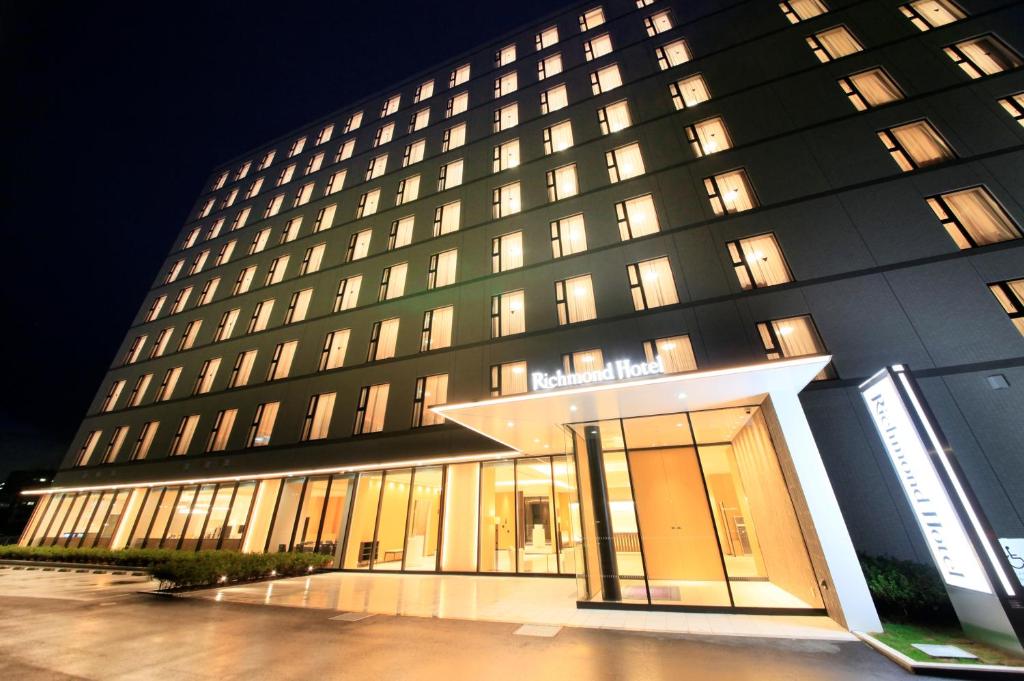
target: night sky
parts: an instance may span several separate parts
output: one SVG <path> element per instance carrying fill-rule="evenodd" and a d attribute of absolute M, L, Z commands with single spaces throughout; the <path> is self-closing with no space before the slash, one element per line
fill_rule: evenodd
<path fill-rule="evenodd" d="M 0 63 L 3 91 L 3 181 L 0 186 L 3 357 L 0 414 L 0 481 L 12 469 L 58 465 L 128 327 L 210 171 L 226 160 L 569 3 L 536 0 L 496 3 L 466 2 L 279 2 L 129 3 L 47 2 L 26 0 L 0 5 Z"/>

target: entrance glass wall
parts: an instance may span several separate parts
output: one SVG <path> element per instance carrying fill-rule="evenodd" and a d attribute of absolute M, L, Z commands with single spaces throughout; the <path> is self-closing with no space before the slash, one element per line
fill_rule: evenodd
<path fill-rule="evenodd" d="M 740 608 L 821 609 L 823 605 L 803 539 L 761 407 L 743 407 L 576 424 L 572 425 L 583 513 L 580 531 L 588 547 L 579 572 L 580 600 L 682 606 L 698 609 Z"/>

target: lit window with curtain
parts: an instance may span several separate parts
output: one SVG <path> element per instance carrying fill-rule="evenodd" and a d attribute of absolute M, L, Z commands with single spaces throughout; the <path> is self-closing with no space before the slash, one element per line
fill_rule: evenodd
<path fill-rule="evenodd" d="M 271 402 L 258 404 L 248 433 L 246 446 L 249 448 L 269 445 L 277 415 L 280 407 L 280 402 Z"/>
<path fill-rule="evenodd" d="M 640 311 L 678 303 L 678 297 L 670 264 L 667 256 L 627 265 L 627 270 L 631 294 L 635 310 Z"/>
<path fill-rule="evenodd" d="M 456 279 L 457 261 L 457 249 L 453 249 L 431 255 L 429 263 L 427 289 L 433 289 L 449 285 L 455 283 Z"/>
<path fill-rule="evenodd" d="M 464 145 L 466 140 L 466 123 L 461 124 L 445 130 L 442 139 L 442 152 L 446 152 L 460 147 Z"/>
<path fill-rule="evenodd" d="M 816 33 L 807 37 L 806 41 L 819 61 L 824 63 L 862 51 L 863 47 L 854 35 L 844 26 L 837 26 Z"/>
<path fill-rule="evenodd" d="M 438 191 L 443 191 L 461 185 L 463 180 L 463 174 L 464 164 L 463 159 L 458 159 L 442 165 L 439 170 L 438 185 Z"/>
<path fill-rule="evenodd" d="M 270 381 L 283 379 L 289 376 L 291 367 L 298 347 L 298 340 L 293 340 L 277 344 L 268 369 L 267 380 Z"/>
<path fill-rule="evenodd" d="M 76 457 L 76 466 L 84 466 L 88 464 L 99 442 L 102 432 L 98 430 L 96 431 L 91 431 L 87 436 Z"/>
<path fill-rule="evenodd" d="M 539 32 L 535 36 L 535 46 L 538 52 L 557 43 L 559 39 L 558 29 L 557 26 L 552 26 Z"/>
<path fill-rule="evenodd" d="M 400 318 L 393 318 L 374 322 L 371 329 L 371 335 L 368 348 L 367 361 L 377 361 L 391 358 L 395 356 L 400 322 Z"/>
<path fill-rule="evenodd" d="M 351 235 L 345 258 L 346 263 L 355 261 L 367 257 L 372 237 L 372 229 L 364 229 Z"/>
<path fill-rule="evenodd" d="M 546 180 L 548 196 L 548 200 L 553 202 L 574 196 L 579 193 L 579 189 L 576 168 L 576 164 L 570 164 L 546 172 Z"/>
<path fill-rule="evenodd" d="M 300 440 L 305 441 L 324 439 L 328 436 L 329 429 L 336 399 L 336 393 L 324 393 L 311 396 L 308 406 L 302 429 Z"/>
<path fill-rule="evenodd" d="M 655 54 L 659 66 L 663 71 L 687 62 L 691 60 L 691 54 L 685 41 L 680 39 L 666 44 L 655 49 Z"/>
<path fill-rule="evenodd" d="M 449 80 L 449 87 L 452 88 L 462 84 L 468 82 L 470 75 L 470 64 L 465 64 L 456 68 L 451 72 Z"/>
<path fill-rule="evenodd" d="M 725 242 L 726 246 L 739 283 L 744 290 L 767 287 L 789 282 L 793 280 L 775 236 L 770 233 Z"/>
<path fill-rule="evenodd" d="M 436 208 L 433 226 L 433 236 L 436 237 L 453 232 L 458 231 L 460 225 L 461 209 L 461 201 L 455 201 L 443 205 Z"/>
<path fill-rule="evenodd" d="M 665 10 L 643 18 L 643 22 L 648 36 L 651 37 L 670 30 L 673 26 L 671 14 L 669 10 Z"/>
<path fill-rule="evenodd" d="M 573 373 L 590 371 L 603 369 L 605 365 L 602 349 L 596 348 L 583 350 L 562 354 L 562 368 L 564 373 Z"/>
<path fill-rule="evenodd" d="M 321 353 L 319 364 L 319 371 L 324 371 L 342 367 L 344 364 L 345 357 L 350 336 L 350 329 L 340 329 L 326 333 L 325 341 Z"/>
<path fill-rule="evenodd" d="M 766 355 L 769 360 L 828 354 L 825 346 L 810 315 L 799 316 L 759 322 L 757 328 Z M 825 380 L 837 377 L 835 371 L 831 363 L 817 374 L 814 380 Z"/>
<path fill-rule="evenodd" d="M 427 310 L 424 315 L 420 350 L 423 352 L 446 348 L 452 346 L 452 341 L 454 306 L 449 305 L 443 307 Z"/>
<path fill-rule="evenodd" d="M 210 452 L 223 451 L 227 449 L 227 444 L 237 416 L 237 409 L 227 409 L 219 411 L 215 419 L 214 425 L 208 437 L 205 451 Z"/>
<path fill-rule="evenodd" d="M 597 109 L 600 128 L 603 135 L 611 134 L 632 126 L 631 116 L 628 104 L 626 100 L 622 100 Z"/>
<path fill-rule="evenodd" d="M 509 65 L 516 60 L 516 45 L 513 43 L 500 49 L 495 52 L 495 67 L 498 68 Z"/>
<path fill-rule="evenodd" d="M 103 457 L 100 463 L 111 463 L 115 461 L 122 448 L 127 435 L 128 430 L 128 426 L 117 426 L 114 430 Z"/>
<path fill-rule="evenodd" d="M 999 103 L 1008 114 L 1021 125 L 1024 126 L 1024 92 L 1020 92 L 998 100 Z"/>
<path fill-rule="evenodd" d="M 633 143 L 606 152 L 606 163 L 610 182 L 614 183 L 641 175 L 645 172 L 645 168 L 639 144 Z"/>
<path fill-rule="evenodd" d="M 839 79 L 839 84 L 843 91 L 856 109 L 862 111 L 903 99 L 904 95 L 893 79 L 880 68 L 874 68 Z"/>
<path fill-rule="evenodd" d="M 212 358 L 203 362 L 194 386 L 193 394 L 204 394 L 211 391 L 221 363 L 221 358 Z M 155 401 L 164 401 L 171 398 L 181 373 L 181 367 L 175 367 L 166 372 Z"/>
<path fill-rule="evenodd" d="M 647 194 L 616 203 L 615 207 L 620 239 L 624 241 L 655 233 L 660 230 L 660 226 L 652 195 Z"/>
<path fill-rule="evenodd" d="M 749 210 L 759 205 L 746 171 L 742 169 L 737 169 L 703 179 L 707 194 L 715 215 L 719 216 L 730 213 L 735 213 Z"/>
<path fill-rule="evenodd" d="M 274 304 L 274 299 L 268 299 L 257 303 L 249 322 L 247 333 L 253 333 L 265 330 L 268 327 Z"/>
<path fill-rule="evenodd" d="M 358 398 L 353 435 L 378 432 L 383 430 L 390 384 L 378 384 L 362 387 Z"/>
<path fill-rule="evenodd" d="M 954 159 L 955 155 L 950 147 L 934 127 L 929 122 L 922 120 L 879 131 L 877 134 L 885 147 L 899 167 L 905 172 L 942 163 Z"/>
<path fill-rule="evenodd" d="M 982 187 L 974 187 L 929 197 L 927 202 L 950 236 L 961 250 L 1022 238 L 1020 229 L 1006 211 L 995 199 L 988 190 Z"/>
<path fill-rule="evenodd" d="M 101 406 L 100 411 L 103 412 L 108 412 L 113 410 L 126 384 L 126 380 L 123 379 L 113 382 Z"/>
<path fill-rule="evenodd" d="M 669 84 L 669 89 L 674 106 L 678 110 L 688 108 L 709 100 L 711 96 L 708 88 L 701 74 L 696 74 Z"/>
<path fill-rule="evenodd" d="M 491 366 L 490 377 L 490 392 L 492 397 L 496 397 L 526 393 L 528 389 L 527 379 L 528 371 L 527 363 L 523 361 L 516 361 Z"/>
<path fill-rule="evenodd" d="M 407 167 L 423 160 L 425 152 L 426 144 L 425 140 L 418 140 L 406 146 L 403 156 L 403 167 Z"/>
<path fill-rule="evenodd" d="M 403 295 L 407 277 L 408 263 L 402 263 L 383 268 L 378 300 L 383 301 L 397 298 Z"/>
<path fill-rule="evenodd" d="M 361 287 L 362 275 L 358 275 L 350 277 L 343 278 L 340 282 L 334 305 L 334 312 L 340 312 L 346 310 L 355 308 L 358 303 L 359 292 Z"/>
<path fill-rule="evenodd" d="M 356 217 L 357 219 L 369 216 L 377 212 L 379 205 L 381 189 L 377 188 L 361 195 L 357 208 Z"/>
<path fill-rule="evenodd" d="M 147 457 L 158 429 L 159 425 L 159 421 L 150 421 L 143 424 L 129 457 L 131 461 L 143 460 Z"/>
<path fill-rule="evenodd" d="M 153 378 L 153 373 L 148 373 L 139 376 L 129 396 L 128 401 L 126 406 L 130 408 L 139 406 L 142 402 L 148 390 L 148 388 Z"/>
<path fill-rule="evenodd" d="M 424 128 L 429 124 L 430 110 L 429 108 L 424 108 L 414 113 L 410 119 L 409 131 L 410 133 L 418 131 Z"/>
<path fill-rule="evenodd" d="M 593 95 L 598 95 L 616 88 L 622 85 L 623 81 L 617 64 L 612 64 L 590 74 Z"/>
<path fill-rule="evenodd" d="M 496 99 L 512 93 L 516 91 L 518 87 L 517 71 L 511 71 L 496 78 L 494 82 L 494 98 Z"/>
<path fill-rule="evenodd" d="M 571 122 L 572 121 L 566 120 L 548 127 L 544 129 L 543 134 L 544 150 L 546 156 L 572 147 L 574 143 Z"/>
<path fill-rule="evenodd" d="M 966 14 L 962 9 L 949 0 L 915 0 L 899 7 L 901 13 L 912 22 L 915 27 L 922 31 L 926 31 L 953 23 L 965 18 Z"/>
<path fill-rule="evenodd" d="M 554 76 L 562 72 L 563 68 L 561 54 L 556 53 L 539 60 L 537 65 L 538 77 L 538 81 Z"/>
<path fill-rule="evenodd" d="M 613 46 L 611 38 L 609 34 L 605 33 L 584 42 L 584 52 L 586 61 L 591 61 L 611 53 L 613 50 Z"/>
<path fill-rule="evenodd" d="M 412 427 L 424 427 L 441 424 L 445 421 L 444 417 L 432 411 L 431 407 L 443 405 L 447 402 L 448 375 L 443 373 L 435 375 L 417 378 L 414 395 Z"/>
<path fill-rule="evenodd" d="M 400 180 L 396 195 L 396 205 L 401 205 L 412 201 L 418 198 L 418 194 L 420 185 L 420 175 L 414 175 Z"/>
<path fill-rule="evenodd" d="M 989 288 L 1017 330 L 1024 336 L 1024 279 L 1017 279 L 989 284 Z"/>
<path fill-rule="evenodd" d="M 522 208 L 521 201 L 521 188 L 519 182 L 514 182 L 494 189 L 492 195 L 492 218 L 497 219 L 520 212 Z"/>
<path fill-rule="evenodd" d="M 326 248 L 326 242 L 307 248 L 300 268 L 300 275 L 310 274 L 319 271 L 322 264 Z"/>
<path fill-rule="evenodd" d="M 503 293 L 492 297 L 491 302 L 491 334 L 493 338 L 501 337 L 524 333 L 526 329 L 525 324 L 525 295 L 523 290 L 517 290 Z"/>
<path fill-rule="evenodd" d="M 521 231 L 517 231 L 492 238 L 492 274 L 519 268 L 523 266 L 523 236 Z"/>
<path fill-rule="evenodd" d="M 999 39 L 992 35 L 986 35 L 956 43 L 945 48 L 945 54 L 973 79 L 977 79 L 1016 68 L 1022 65 L 1022 60 L 1015 52 Z"/>
<path fill-rule="evenodd" d="M 602 7 L 599 6 L 586 11 L 578 17 L 578 21 L 581 33 L 595 28 L 605 23 L 605 15 Z"/>
<path fill-rule="evenodd" d="M 240 352 L 237 357 L 228 382 L 228 388 L 242 387 L 248 384 L 257 355 L 257 350 L 253 349 Z"/>
<path fill-rule="evenodd" d="M 544 91 L 540 93 L 541 107 L 541 114 L 545 115 L 564 108 L 568 105 L 568 97 L 565 85 L 559 85 Z"/>
<path fill-rule="evenodd" d="M 394 135 L 395 124 L 393 122 L 385 125 L 378 129 L 375 134 L 373 146 L 376 147 L 389 143 L 393 139 Z"/>
<path fill-rule="evenodd" d="M 406 246 L 412 242 L 412 238 L 415 219 L 415 215 L 409 215 L 393 221 L 389 233 L 388 246 L 388 250 L 392 250 Z"/>
<path fill-rule="evenodd" d="M 385 173 L 388 159 L 387 153 L 370 159 L 368 163 L 365 179 L 367 181 L 377 178 Z"/>
<path fill-rule="evenodd" d="M 784 0 L 779 3 L 779 7 L 790 23 L 795 24 L 825 13 L 829 10 L 821 0 Z"/>
<path fill-rule="evenodd" d="M 579 213 L 551 222 L 550 226 L 553 257 L 558 258 L 587 250 L 586 232 L 583 213 Z"/>
<path fill-rule="evenodd" d="M 677 373 L 697 370 L 698 366 L 693 351 L 691 341 L 688 335 L 678 335 L 644 341 L 643 345 L 646 361 L 651 362 L 655 361 L 660 357 L 665 373 Z"/>
<path fill-rule="evenodd" d="M 447 103 L 446 108 L 446 118 L 450 118 L 465 112 L 468 108 L 469 96 L 467 92 L 463 92 L 450 98 Z"/>
<path fill-rule="evenodd" d="M 516 167 L 520 164 L 519 139 L 512 139 L 495 146 L 493 152 L 493 163 L 492 168 L 493 172 L 498 172 Z"/>
<path fill-rule="evenodd" d="M 414 103 L 418 103 L 426 100 L 433 96 L 434 90 L 434 80 L 431 79 L 418 85 L 414 94 Z"/>
<path fill-rule="evenodd" d="M 285 317 L 284 323 L 287 324 L 298 322 L 304 320 L 308 311 L 312 297 L 313 289 L 309 288 L 295 292 L 292 296 Z"/>
<path fill-rule="evenodd" d="M 692 150 L 697 157 L 701 157 L 722 151 L 732 147 L 732 143 L 723 119 L 719 117 L 714 117 L 686 127 L 685 131 Z"/>
<path fill-rule="evenodd" d="M 555 289 L 556 307 L 558 315 L 558 324 L 565 325 L 590 320 L 596 318 L 596 308 L 591 276 L 587 274 L 555 282 Z"/>
<path fill-rule="evenodd" d="M 169 454 L 172 456 L 179 456 L 186 455 L 198 425 L 200 416 L 196 414 L 183 417 L 176 432 L 172 442 Z"/>

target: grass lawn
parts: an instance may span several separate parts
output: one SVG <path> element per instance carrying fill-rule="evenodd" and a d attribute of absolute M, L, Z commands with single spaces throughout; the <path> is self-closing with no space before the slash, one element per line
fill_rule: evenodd
<path fill-rule="evenodd" d="M 931 627 L 913 624 L 883 622 L 884 633 L 874 636 L 879 640 L 916 661 L 973 664 L 986 664 L 1012 666 L 1024 666 L 1024 658 L 1016 657 L 996 648 L 972 640 L 966 637 L 959 627 L 941 626 Z M 955 645 L 977 656 L 979 660 L 971 660 L 944 658 L 934 658 L 913 647 L 913 643 L 940 644 Z"/>

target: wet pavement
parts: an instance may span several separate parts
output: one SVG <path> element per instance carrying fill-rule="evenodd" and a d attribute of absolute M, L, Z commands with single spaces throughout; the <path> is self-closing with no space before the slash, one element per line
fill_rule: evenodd
<path fill-rule="evenodd" d="M 858 642 L 626 632 L 605 629 L 533 627 L 517 634 L 519 624 L 342 613 L 328 610 L 259 606 L 181 598 L 163 598 L 133 593 L 152 584 L 146 580 L 129 576 L 0 571 L 0 679 L 318 679 L 464 679 L 562 681 L 650 679 L 680 681 L 707 679 L 763 681 L 909 679 L 909 674 Z"/>

